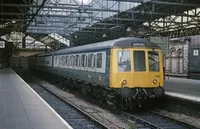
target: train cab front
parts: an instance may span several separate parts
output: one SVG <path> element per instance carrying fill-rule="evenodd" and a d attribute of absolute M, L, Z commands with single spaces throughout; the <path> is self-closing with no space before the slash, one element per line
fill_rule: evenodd
<path fill-rule="evenodd" d="M 149 98 L 158 98 L 164 96 L 164 90 L 163 85 L 164 81 L 163 70 L 162 58 L 162 54 L 160 49 L 142 48 L 129 48 L 127 49 L 115 49 L 112 51 L 112 55 L 110 77 L 110 86 L 111 88 L 115 88 L 116 90 L 120 95 L 122 97 L 126 99 L 143 100 L 145 100 Z"/>

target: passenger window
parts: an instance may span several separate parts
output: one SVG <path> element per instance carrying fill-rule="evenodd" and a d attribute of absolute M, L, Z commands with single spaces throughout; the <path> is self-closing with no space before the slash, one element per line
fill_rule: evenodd
<path fill-rule="evenodd" d="M 97 68 L 102 68 L 102 53 L 98 53 L 97 56 Z"/>
<path fill-rule="evenodd" d="M 81 59 L 80 61 L 80 55 L 78 55 L 78 67 L 80 67 L 80 63 Z"/>
<path fill-rule="evenodd" d="M 149 51 L 148 54 L 148 59 L 149 67 L 149 71 L 159 71 L 160 70 L 159 63 L 159 56 L 158 52 L 154 51 Z"/>
<path fill-rule="evenodd" d="M 66 65 L 68 65 L 68 56 L 66 56 L 65 61 Z"/>
<path fill-rule="evenodd" d="M 88 61 L 88 67 L 92 67 L 92 62 L 93 54 L 89 54 Z"/>
<path fill-rule="evenodd" d="M 84 67 L 85 55 L 84 53 L 82 56 L 81 54 L 81 67 Z"/>
<path fill-rule="evenodd" d="M 65 63 L 65 62 L 64 59 L 65 61 L 65 56 L 62 56 L 62 65 L 66 64 Z"/>
<path fill-rule="evenodd" d="M 76 55 L 75 58 L 75 66 L 78 66 L 78 55 Z"/>
<path fill-rule="evenodd" d="M 67 60 L 68 64 L 66 65 L 70 66 L 70 57 L 69 55 Z"/>
<path fill-rule="evenodd" d="M 146 65 L 145 56 L 145 52 L 143 51 L 135 51 L 133 52 L 134 56 L 134 70 L 137 71 L 146 71 Z"/>
<path fill-rule="evenodd" d="M 93 62 L 93 68 L 96 68 L 96 55 L 92 56 L 94 57 Z"/>
<path fill-rule="evenodd" d="M 128 50 L 119 50 L 118 53 L 118 71 L 120 72 L 124 72 L 131 71 L 131 67 L 130 56 L 130 51 Z"/>
<path fill-rule="evenodd" d="M 73 65 L 71 66 L 76 66 L 76 56 L 73 56 L 73 64 L 72 62 Z"/>
<path fill-rule="evenodd" d="M 86 54 L 85 59 L 85 63 L 84 67 L 87 67 L 88 62 L 87 59 L 88 61 L 88 56 Z"/>
<path fill-rule="evenodd" d="M 59 59 L 59 63 L 60 65 L 62 61 L 62 57 L 60 55 Z"/>
<path fill-rule="evenodd" d="M 70 57 L 70 63 L 72 67 L 73 65 L 73 56 Z"/>

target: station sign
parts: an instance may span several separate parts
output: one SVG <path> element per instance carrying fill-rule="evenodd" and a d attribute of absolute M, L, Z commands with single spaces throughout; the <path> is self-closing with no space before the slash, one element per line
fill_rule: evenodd
<path fill-rule="evenodd" d="M 0 41 L 0 48 L 5 48 L 5 41 Z"/>

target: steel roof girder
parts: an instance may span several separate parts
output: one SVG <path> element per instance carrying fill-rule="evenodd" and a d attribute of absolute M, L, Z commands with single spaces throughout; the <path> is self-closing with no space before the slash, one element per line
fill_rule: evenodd
<path fill-rule="evenodd" d="M 114 18 L 110 17 L 112 18 L 106 18 L 105 21 L 115 20 L 124 21 L 144 21 L 144 22 L 149 20 L 138 19 L 126 18 Z"/>
<path fill-rule="evenodd" d="M 194 7 L 200 7 L 200 4 L 192 4 L 184 3 L 178 2 L 180 3 L 176 2 L 172 2 L 162 1 L 158 1 L 153 0 L 149 1 L 149 3 L 156 4 L 162 4 L 174 6 L 181 6 Z"/>
<path fill-rule="evenodd" d="M 130 2 L 141 3 L 145 3 L 147 1 L 145 0 L 107 0 L 110 1 L 125 2 Z"/>
<path fill-rule="evenodd" d="M 42 8 L 46 8 L 59 9 L 63 9 L 78 10 L 83 10 L 94 11 L 98 11 L 113 12 L 119 12 L 119 10 L 107 9 L 94 8 L 88 7 L 75 7 L 67 6 L 69 7 L 63 6 L 47 6 L 45 5 L 41 7 L 41 5 L 33 5 L 19 4 L 14 4 L 2 3 L 1 6 L 12 7 L 25 7 L 40 8 L 38 9 Z"/>
<path fill-rule="evenodd" d="M 198 32 L 200 28 L 198 27 L 193 27 L 191 28 L 181 29 L 170 31 L 165 32 L 167 31 L 164 32 L 157 32 L 160 33 L 162 36 L 162 34 L 166 34 L 167 33 L 169 35 L 175 35 L 176 34 L 178 36 L 177 34 L 181 31 L 182 31 L 186 33 L 188 33 L 188 31 L 191 31 L 189 33 L 192 33 L 192 31 L 197 33 L 195 34 L 199 33 L 198 34 L 200 33 Z"/>
<path fill-rule="evenodd" d="M 87 25 L 91 23 L 87 22 L 83 22 L 79 21 L 79 22 L 74 21 L 76 22 L 69 21 L 71 22 L 67 21 L 48 21 L 36 20 L 37 24 L 40 24 L 37 22 L 41 22 L 42 23 L 43 21 L 43 24 L 48 23 L 56 23 L 54 22 L 58 23 L 71 24 L 75 23 L 78 24 L 86 24 Z"/>
<path fill-rule="evenodd" d="M 82 30 L 74 32 L 75 33 L 93 33 L 97 31 L 87 31 Z"/>
<path fill-rule="evenodd" d="M 95 18 L 92 16 L 78 16 L 64 15 L 52 15 L 38 14 L 37 17 L 56 17 L 71 18 L 85 18 L 86 19 L 91 18 Z M 3 12 L 5 13 L 0 12 L 0 15 L 15 15 L 26 16 L 24 15 L 29 16 L 34 16 L 34 14 L 19 13 L 16 13 L 12 12 L 14 13 L 7 12 Z M 101 19 L 100 18 L 100 17 L 95 17 L 97 18 Z"/>
<path fill-rule="evenodd" d="M 99 22 L 97 23 L 93 23 L 93 25 L 97 25 L 108 26 L 113 26 L 118 24 L 110 23 L 103 23 Z"/>
<path fill-rule="evenodd" d="M 87 29 L 100 30 L 105 30 L 110 28 L 105 28 L 93 27 L 86 27 L 81 29 Z"/>
<path fill-rule="evenodd" d="M 180 22 L 169 20 L 171 21 L 165 21 L 165 23 L 169 23 L 180 24 L 186 24 L 190 22 L 181 22 L 180 20 Z M 163 23 L 163 21 L 158 21 L 154 20 L 156 21 L 151 21 L 151 24 L 154 24 Z"/>
<path fill-rule="evenodd" d="M 38 22 L 44 23 L 42 24 L 49 23 L 56 23 L 54 22 L 59 23 L 72 24 L 72 23 L 81 24 L 91 24 L 88 22 L 78 22 L 74 21 L 76 22 L 61 21 L 54 21 L 56 20 L 52 21 L 54 20 L 51 21 L 47 20 L 49 21 L 39 20 L 37 20 L 33 22 L 37 22 L 37 23 L 37 24 L 41 24 L 39 23 Z M 25 19 L 27 20 L 23 19 L 0 19 L 0 21 L 9 21 L 7 22 L 11 21 L 22 22 L 28 21 L 31 19 Z"/>
<path fill-rule="evenodd" d="M 38 32 L 43 33 L 43 32 L 48 34 L 51 33 L 59 33 L 57 34 L 63 33 L 67 33 L 67 30 L 63 30 L 59 29 L 55 30 L 56 29 L 45 29 L 41 28 L 39 29 L 27 29 L 26 32 L 29 33 L 29 32 L 33 33 Z"/>
<path fill-rule="evenodd" d="M 58 29 L 52 28 L 28 28 L 27 31 L 49 31 L 51 34 L 50 30 L 51 32 L 52 30 L 57 32 L 60 31 L 66 32 L 68 30 L 57 28 Z"/>
<path fill-rule="evenodd" d="M 31 19 L 26 26 L 25 29 L 26 31 L 27 28 L 36 16 L 38 15 L 39 11 L 41 11 L 41 10 L 44 6 L 48 0 L 43 0 L 41 4 L 40 6 L 39 4 L 39 9 L 38 7 L 35 13 L 34 13 Z"/>
<path fill-rule="evenodd" d="M 72 11 L 70 10 L 63 10 L 65 9 L 59 10 L 44 10 L 46 9 L 42 10 L 43 12 L 50 13 L 57 13 L 58 14 L 63 12 L 68 13 Z M 83 13 L 87 14 L 92 14 L 93 12 L 92 11 L 88 12 L 84 12 L 86 11 L 80 13 L 85 14 Z M 77 13 L 79 13 L 78 11 Z"/>
<path fill-rule="evenodd" d="M 70 28 L 79 28 L 81 27 L 73 26 L 69 26 L 67 27 L 55 25 L 35 25 L 37 26 L 34 25 L 30 25 L 29 28 L 39 28 L 37 27 L 42 28 L 40 27 L 44 28 L 42 27 L 47 28 L 45 27 L 50 28 L 61 28 L 65 29 Z M 65 24 L 65 26 L 66 26 L 66 25 Z"/>
<path fill-rule="evenodd" d="M 179 16 L 192 17 L 200 17 L 200 16 L 196 15 L 191 15 L 183 13 L 182 14 L 180 13 L 175 13 L 177 14 L 173 13 L 166 13 L 154 12 L 148 11 L 150 12 L 146 12 L 132 11 L 124 11 L 124 12 L 136 14 L 144 14 L 155 15 L 168 16 L 174 15 Z"/>
<path fill-rule="evenodd" d="M 66 15 L 46 15 L 40 14 L 36 16 L 41 17 L 57 17 L 70 18 L 84 18 L 88 19 L 91 18 L 95 18 L 92 16 L 80 16 Z M 95 17 L 98 18 L 100 17 Z"/>
<path fill-rule="evenodd" d="M 166 1 L 152 0 L 147 1 L 143 0 L 126 0 L 125 2 L 130 2 L 145 3 L 160 4 L 166 5 L 179 6 L 195 7 L 200 7 L 200 4 L 192 4 L 184 3 L 178 2 L 180 3 L 176 2 L 168 2 Z M 108 0 L 111 1 L 117 1 L 120 2 L 118 1 L 123 2 L 125 1 L 123 0 Z"/>

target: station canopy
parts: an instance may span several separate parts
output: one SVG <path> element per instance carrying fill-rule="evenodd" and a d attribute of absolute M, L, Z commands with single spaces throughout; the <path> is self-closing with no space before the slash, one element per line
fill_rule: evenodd
<path fill-rule="evenodd" d="M 152 36 L 175 37 L 190 35 L 199 34 L 200 30 L 199 25 L 200 19 L 200 1 L 196 0 L 118 0 L 8 0 L 4 0 L 0 6 L 1 10 L 0 15 L 1 13 L 0 34 L 1 38 L 14 43 L 17 47 L 22 47 L 22 40 L 25 36 L 26 48 L 43 48 L 47 46 L 50 49 L 58 49 L 67 47 L 80 45 L 97 42 L 98 41 L 113 39 L 125 36 L 148 37 Z"/>

